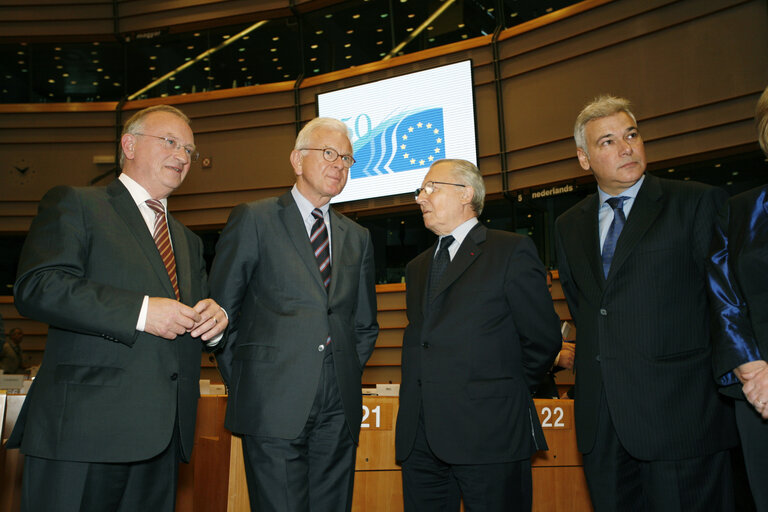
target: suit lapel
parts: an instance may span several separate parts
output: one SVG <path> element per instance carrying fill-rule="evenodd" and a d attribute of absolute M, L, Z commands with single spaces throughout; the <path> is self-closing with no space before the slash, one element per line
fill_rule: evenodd
<path fill-rule="evenodd" d="M 487 234 L 487 228 L 478 222 L 469 232 L 462 243 L 453 259 L 448 266 L 444 274 L 438 283 L 434 294 L 431 293 L 435 298 L 441 294 L 457 280 L 476 260 L 482 252 L 480 245 L 485 242 Z"/>
<path fill-rule="evenodd" d="M 129 192 L 119 180 L 114 180 L 107 188 L 110 202 L 127 227 L 127 231 L 131 233 L 158 278 L 166 290 L 167 296 L 175 298 L 175 293 L 156 245 L 138 208 Z"/>
<path fill-rule="evenodd" d="M 431 272 L 431 268 L 434 261 L 435 252 L 437 249 L 438 239 L 423 256 L 423 260 L 419 261 L 414 273 L 416 279 L 416 283 L 408 283 L 407 289 L 413 287 L 420 296 L 417 296 L 417 303 L 421 305 L 422 311 L 427 312 L 429 305 L 427 302 L 428 298 L 427 287 L 429 283 L 429 276 Z"/>
<path fill-rule="evenodd" d="M 279 214 L 287 233 L 293 244 L 299 257 L 306 266 L 311 275 L 313 275 L 318 285 L 324 289 L 324 285 L 318 268 L 317 261 L 312 250 L 304 221 L 301 216 L 298 208 L 289 190 L 278 199 L 278 204 L 282 207 Z"/>
<path fill-rule="evenodd" d="M 604 271 L 603 271 L 599 237 L 599 222 L 598 213 L 600 205 L 599 194 L 596 193 L 583 204 L 580 211 L 581 219 L 578 220 L 573 227 L 576 231 L 576 239 L 583 241 L 580 245 L 584 253 L 583 261 L 588 265 L 595 278 L 595 282 L 600 283 L 601 289 L 605 283 Z"/>
<path fill-rule="evenodd" d="M 329 293 L 330 297 L 334 294 L 338 281 L 337 276 L 340 276 L 340 272 L 334 275 L 334 268 L 339 269 L 340 262 L 342 254 L 342 248 L 344 245 L 347 231 L 340 214 L 330 208 L 329 213 L 331 228 L 332 260 L 331 273 L 331 283 Z M 320 274 L 318 268 L 318 276 Z M 314 265 L 317 269 L 317 264 Z"/>
<path fill-rule="evenodd" d="M 628 257 L 651 226 L 662 210 L 663 204 L 662 198 L 663 194 L 658 179 L 650 175 L 646 175 L 645 181 L 639 190 L 629 216 L 618 240 L 608 277 L 609 281 L 616 274 Z"/>
<path fill-rule="evenodd" d="M 192 276 L 191 259 L 189 251 L 189 246 L 186 233 L 183 227 L 175 218 L 169 214 L 167 216 L 177 270 L 177 278 L 181 300 L 191 300 L 192 294 Z"/>

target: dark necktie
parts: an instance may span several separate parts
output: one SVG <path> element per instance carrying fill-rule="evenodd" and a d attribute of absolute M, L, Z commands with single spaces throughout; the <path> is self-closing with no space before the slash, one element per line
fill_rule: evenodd
<path fill-rule="evenodd" d="M 316 208 L 312 211 L 312 215 L 316 220 L 311 229 L 310 240 L 322 279 L 327 291 L 331 281 L 331 267 L 329 241 L 328 233 L 323 217 L 323 213 L 320 209 Z"/>
<path fill-rule="evenodd" d="M 623 209 L 624 202 L 630 197 L 623 196 L 607 198 L 606 203 L 613 209 L 614 215 L 613 220 L 610 226 L 605 239 L 602 252 L 603 268 L 605 277 L 607 278 L 615 251 L 617 242 L 626 221 L 625 215 Z"/>
<path fill-rule="evenodd" d="M 450 262 L 450 258 L 448 250 L 449 246 L 454 242 L 455 238 L 450 235 L 441 238 L 438 250 L 434 258 L 430 272 L 428 287 L 429 293 L 429 302 L 431 303 L 435 297 L 435 290 L 436 290 L 441 278 Z"/>
<path fill-rule="evenodd" d="M 161 202 L 155 199 L 149 199 L 145 202 L 155 213 L 155 224 L 153 233 L 153 237 L 164 264 L 175 293 L 176 299 L 180 301 L 180 295 L 178 285 L 175 259 L 172 247 L 164 208 Z"/>

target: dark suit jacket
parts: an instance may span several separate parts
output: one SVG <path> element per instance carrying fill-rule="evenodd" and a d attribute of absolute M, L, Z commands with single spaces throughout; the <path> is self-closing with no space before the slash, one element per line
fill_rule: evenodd
<path fill-rule="evenodd" d="M 14 292 L 16 306 L 22 315 L 50 324 L 42 363 L 8 444 L 26 454 L 51 459 L 96 462 L 127 462 L 148 459 L 167 448 L 178 416 L 183 456 L 187 460 L 192 449 L 199 388 L 201 341 L 185 334 L 170 342 L 135 329 L 144 295 L 176 299 L 157 247 L 130 194 L 118 179 L 105 188 L 55 187 L 44 196 L 25 242 Z M 181 300 L 189 306 L 208 296 L 201 240 L 168 214 L 168 222 L 174 248 Z"/>
<path fill-rule="evenodd" d="M 718 393 L 711 372 L 711 350 L 705 266 L 718 209 L 725 201 L 725 192 L 698 183 L 663 180 L 647 174 L 617 244 L 608 278 L 603 275 L 598 229 L 599 194 L 588 197 L 560 216 L 556 223 L 560 280 L 577 329 L 575 420 L 578 446 L 583 453 L 591 452 L 594 443 L 601 395 L 603 389 L 615 429 L 625 449 L 640 460 L 680 459 L 705 455 L 731 447 L 735 441 L 733 411 Z"/>
<path fill-rule="evenodd" d="M 716 378 L 726 387 L 721 390 L 736 398 L 744 399 L 741 387 L 731 370 L 748 361 L 768 358 L 768 274 L 765 269 L 768 264 L 768 211 L 765 204 L 768 199 L 768 187 L 763 186 L 735 196 L 729 202 L 730 214 L 724 216 L 713 244 L 710 278 L 714 316 L 716 321 L 714 367 Z"/>
<path fill-rule="evenodd" d="M 407 458 L 413 447 L 421 407 L 430 447 L 438 457 L 451 464 L 481 464 L 517 461 L 529 458 L 536 450 L 547 448 L 530 392 L 550 367 L 561 346 L 559 323 L 546 283 L 545 272 L 532 241 L 527 237 L 487 228 L 479 223 L 467 235 L 440 282 L 433 304 L 426 304 L 425 291 L 435 250 L 434 246 L 410 262 L 406 269 L 407 312 L 409 323 L 404 336 L 402 356 L 402 380 L 396 432 L 396 458 L 401 461 Z"/>
<path fill-rule="evenodd" d="M 319 350 L 330 332 L 336 374 L 348 425 L 354 439 L 358 438 L 362 413 L 361 378 L 363 368 L 373 350 L 378 333 L 372 243 L 367 230 L 331 209 L 332 278 L 329 291 L 324 287 L 304 223 L 291 193 L 278 197 L 241 205 L 234 209 L 220 238 L 210 280 L 212 296 L 229 314 L 230 324 L 223 352 L 217 356 L 222 374 L 230 389 L 225 426 L 236 433 L 292 439 L 298 436 L 306 423 L 314 399 L 325 354 Z"/>

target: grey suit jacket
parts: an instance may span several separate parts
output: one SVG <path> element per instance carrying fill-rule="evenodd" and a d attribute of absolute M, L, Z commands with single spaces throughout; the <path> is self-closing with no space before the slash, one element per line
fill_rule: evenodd
<path fill-rule="evenodd" d="M 9 447 L 21 446 L 22 453 L 50 459 L 96 462 L 127 462 L 147 459 L 166 449 L 178 417 L 183 457 L 187 460 L 192 449 L 199 388 L 201 341 L 186 335 L 169 341 L 135 329 L 144 295 L 176 298 L 158 250 L 130 194 L 118 179 L 105 188 L 55 187 L 43 199 L 22 250 L 20 266 L 14 290 L 16 307 L 22 315 L 50 324 L 42 364 L 9 442 Z M 174 248 L 181 299 L 190 306 L 208 296 L 201 240 L 169 214 L 168 221 Z"/>
<path fill-rule="evenodd" d="M 733 410 L 718 393 L 712 375 L 712 355 L 705 274 L 705 264 L 719 208 L 725 201 L 725 191 L 697 183 L 665 180 L 647 174 L 617 244 L 611 268 L 606 280 L 603 274 L 598 231 L 598 194 L 591 195 L 557 218 L 556 229 L 560 280 L 577 329 L 575 418 L 578 447 L 584 453 L 591 451 L 595 441 L 602 393 L 605 397 L 615 429 L 625 449 L 633 456 L 642 460 L 672 460 L 702 456 L 729 448 L 735 443 Z"/>
<path fill-rule="evenodd" d="M 350 433 L 357 439 L 361 420 L 361 372 L 373 350 L 378 333 L 372 243 L 367 230 L 331 209 L 332 278 L 329 291 L 324 288 L 304 223 L 289 191 L 280 197 L 240 205 L 233 210 L 218 243 L 210 280 L 212 296 L 229 313 L 230 325 L 223 350 L 217 357 L 222 374 L 230 389 L 225 424 L 232 432 L 290 439 L 297 437 L 306 423 L 317 387 L 325 353 L 319 349 L 330 333 L 337 380 Z"/>

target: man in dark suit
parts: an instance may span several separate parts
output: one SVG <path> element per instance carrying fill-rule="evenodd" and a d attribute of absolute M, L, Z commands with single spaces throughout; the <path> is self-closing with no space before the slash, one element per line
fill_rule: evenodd
<path fill-rule="evenodd" d="M 225 426 L 242 438 L 251 509 L 255 511 L 338 511 L 351 509 L 356 449 L 362 415 L 361 372 L 372 352 L 378 335 L 372 242 L 367 230 L 329 208 L 329 200 L 342 191 L 354 160 L 345 124 L 330 118 L 316 118 L 300 131 L 290 158 L 297 181 L 292 190 L 279 197 L 241 205 L 234 209 L 220 239 L 211 275 L 212 295 L 229 312 L 232 322 L 223 353 L 217 358 L 230 392 Z"/>
<path fill-rule="evenodd" d="M 165 211 L 166 198 L 182 183 L 196 154 L 188 118 L 176 108 L 160 105 L 137 112 L 126 124 L 121 139 L 122 175 L 105 188 L 55 187 L 44 196 L 23 247 L 15 289 L 15 304 L 22 315 L 50 324 L 42 363 L 7 446 L 20 447 L 25 457 L 22 511 L 173 511 L 179 460 L 188 460 L 192 449 L 199 388 L 201 345 L 215 342 L 227 324 L 226 314 L 208 296 L 201 240 Z"/>
<path fill-rule="evenodd" d="M 409 263 L 406 269 L 407 311 L 409 324 L 405 331 L 402 354 L 402 382 L 396 432 L 396 459 L 401 460 L 405 511 L 458 511 L 460 495 L 467 510 L 497 511 L 530 510 L 532 497 L 531 454 L 547 447 L 530 393 L 553 362 L 561 346 L 559 323 L 545 280 L 545 272 L 531 239 L 508 232 L 488 229 L 477 220 L 483 208 L 485 190 L 482 176 L 476 166 L 464 160 L 441 160 L 433 163 L 416 195 L 426 227 L 440 237 L 439 242 Z"/>
<path fill-rule="evenodd" d="M 665 180 L 645 174 L 646 160 L 643 143 L 627 100 L 604 95 L 583 108 L 574 126 L 578 160 L 583 169 L 593 171 L 599 190 L 557 218 L 556 229 L 560 278 L 577 331 L 575 420 L 578 446 L 584 456 L 584 470 L 595 510 L 704 511 L 734 509 L 728 449 L 735 445 L 733 410 L 717 392 L 712 371 L 705 265 L 718 210 L 725 200 L 724 191 L 697 183 Z"/>

